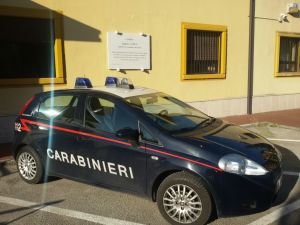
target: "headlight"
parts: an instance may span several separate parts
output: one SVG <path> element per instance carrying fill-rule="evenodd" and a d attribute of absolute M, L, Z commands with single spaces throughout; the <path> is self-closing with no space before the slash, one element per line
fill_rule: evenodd
<path fill-rule="evenodd" d="M 265 168 L 253 161 L 246 158 L 246 157 L 236 154 L 230 154 L 226 155 L 220 159 L 218 164 L 221 169 L 227 172 L 242 175 L 264 175 L 268 172 Z"/>

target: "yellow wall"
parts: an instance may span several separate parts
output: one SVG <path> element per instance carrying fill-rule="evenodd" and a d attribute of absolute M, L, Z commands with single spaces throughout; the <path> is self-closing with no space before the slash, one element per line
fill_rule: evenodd
<path fill-rule="evenodd" d="M 256 10 L 255 31 L 254 78 L 254 95 L 265 95 L 276 94 L 274 95 L 287 94 L 300 93 L 300 77 L 274 77 L 275 49 L 276 32 L 280 31 L 289 32 L 295 32 L 300 33 L 300 18 L 288 15 L 288 22 L 278 22 L 278 19 L 281 13 L 286 13 L 287 3 L 296 2 L 300 7 L 300 1 L 296 0 L 292 1 L 288 0 L 282 0 L 278 1 L 270 0 L 256 0 Z"/>
<path fill-rule="evenodd" d="M 130 77 L 136 85 L 150 87 L 168 93 L 186 101 L 197 101 L 241 97 L 246 97 L 247 89 L 248 32 L 249 1 L 236 0 L 216 0 L 212 1 L 202 0 L 93 0 L 86 1 L 77 0 L 36 0 L 35 3 L 54 10 L 61 10 L 63 14 L 100 31 L 100 42 L 89 42 L 65 40 L 65 53 L 67 80 L 67 85 L 57 85 L 56 88 L 74 88 L 75 77 L 79 75 L 85 75 L 91 78 L 94 85 L 102 85 L 106 76 L 111 75 Z M 227 49 L 227 68 L 226 79 L 195 80 L 185 81 L 180 80 L 181 38 L 181 22 L 188 22 L 228 26 Z M 149 74 L 139 71 L 128 71 L 124 74 L 107 69 L 107 32 L 115 31 L 137 33 L 141 32 L 151 35 L 152 41 L 152 69 Z M 13 99 L 6 108 L 0 108 L 0 112 L 16 112 L 33 91 L 50 90 L 49 84 L 44 86 L 23 88 L 0 88 L 0 99 L 9 96 Z M 74 32 L 72 26 L 65 20 L 64 27 L 65 37 L 70 31 Z M 3 0 L 0 4 L 15 5 L 8 0 Z M 16 6 L 27 7 L 26 3 L 19 2 Z M 80 30 L 76 31 L 80 35 Z"/>

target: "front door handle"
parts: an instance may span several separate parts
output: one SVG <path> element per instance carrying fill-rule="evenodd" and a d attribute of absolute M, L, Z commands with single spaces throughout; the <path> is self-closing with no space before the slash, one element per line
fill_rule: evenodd
<path fill-rule="evenodd" d="M 92 138 L 91 137 L 85 136 L 77 136 L 77 141 L 88 141 Z"/>

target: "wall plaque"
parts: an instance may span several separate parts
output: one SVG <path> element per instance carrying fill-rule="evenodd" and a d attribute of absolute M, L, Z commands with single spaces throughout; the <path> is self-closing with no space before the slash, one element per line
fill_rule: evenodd
<path fill-rule="evenodd" d="M 150 36 L 146 35 L 134 34 L 130 33 L 126 33 L 108 32 L 108 69 L 114 69 L 118 70 L 127 69 L 146 70 L 150 69 Z"/>

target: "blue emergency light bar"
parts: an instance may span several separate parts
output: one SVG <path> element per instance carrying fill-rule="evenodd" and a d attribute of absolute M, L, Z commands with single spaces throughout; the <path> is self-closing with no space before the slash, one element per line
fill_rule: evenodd
<path fill-rule="evenodd" d="M 107 77 L 106 76 L 105 86 L 112 87 L 125 88 L 130 89 L 134 89 L 134 86 L 131 80 L 127 78 L 118 77 L 114 77 L 111 76 Z"/>
<path fill-rule="evenodd" d="M 91 82 L 88 78 L 78 77 L 77 76 L 75 83 L 75 88 L 91 88 L 93 87 Z"/>
<path fill-rule="evenodd" d="M 117 77 L 112 77 L 108 76 L 110 77 L 106 77 L 105 86 L 109 86 L 116 87 L 118 85 L 119 81 Z"/>

